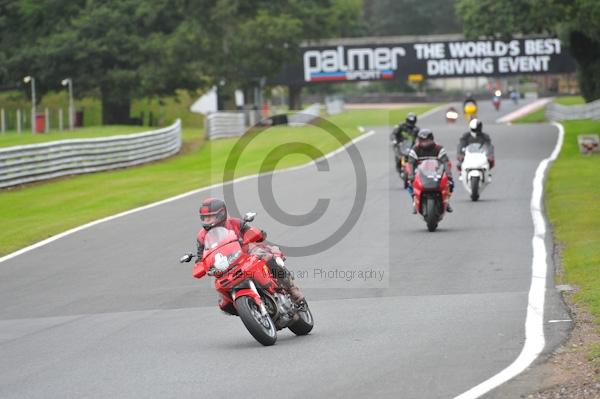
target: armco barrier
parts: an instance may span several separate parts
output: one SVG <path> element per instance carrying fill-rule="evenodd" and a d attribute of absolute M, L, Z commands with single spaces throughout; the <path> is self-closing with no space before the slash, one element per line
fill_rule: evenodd
<path fill-rule="evenodd" d="M 205 131 L 208 139 L 214 139 L 230 137 L 237 137 L 242 135 L 246 130 L 244 113 L 240 112 L 216 112 L 208 115 L 205 120 Z"/>
<path fill-rule="evenodd" d="M 321 108 L 321 104 L 317 103 L 311 105 L 305 109 L 301 111 L 296 113 L 292 113 L 288 115 L 288 124 L 291 126 L 304 126 L 312 121 L 316 117 L 320 116 Z"/>
<path fill-rule="evenodd" d="M 135 134 L 100 138 L 61 140 L 48 143 L 9 147 L 0 149 L 0 188 L 4 188 L 27 183 L 69 175 L 80 174 L 126 167 L 161 159 L 176 154 L 181 149 L 181 123 L 178 119 L 173 125 L 157 130 Z"/>
<path fill-rule="evenodd" d="M 551 104 L 547 106 L 545 113 L 546 119 L 556 121 L 567 120 L 590 119 L 600 119 L 600 99 L 587 104 L 567 106 L 558 104 Z"/>

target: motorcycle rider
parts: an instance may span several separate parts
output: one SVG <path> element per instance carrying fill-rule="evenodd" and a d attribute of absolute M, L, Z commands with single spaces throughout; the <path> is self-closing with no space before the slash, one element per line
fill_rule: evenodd
<path fill-rule="evenodd" d="M 491 169 L 495 166 L 494 148 L 490 136 L 482 131 L 483 123 L 478 119 L 472 119 L 469 124 L 470 131 L 463 134 L 460 139 L 457 150 L 457 160 L 458 158 L 457 167 L 460 172 L 461 170 L 461 166 L 465 156 L 465 150 L 468 145 L 475 143 L 485 145 L 487 146 L 488 161 Z"/>
<path fill-rule="evenodd" d="M 416 215 L 417 211 L 414 206 L 414 194 L 412 186 L 415 176 L 415 172 L 417 167 L 420 162 L 426 159 L 439 159 L 443 164 L 448 178 L 450 193 L 452 193 L 454 189 L 454 181 L 451 170 L 450 161 L 444 148 L 435 142 L 433 132 L 429 129 L 421 129 L 418 134 L 416 144 L 410 152 L 409 156 L 410 170 L 410 177 L 409 175 L 410 185 L 408 190 L 413 199 L 413 213 Z M 454 211 L 453 210 L 448 202 L 446 210 L 450 213 Z"/>
<path fill-rule="evenodd" d="M 467 104 L 471 103 L 477 106 L 477 103 L 475 99 L 472 94 L 473 93 L 467 93 L 466 98 L 463 102 L 463 109 Z"/>
<path fill-rule="evenodd" d="M 406 139 L 408 139 L 415 143 L 419 129 L 420 128 L 416 125 L 417 119 L 417 115 L 411 111 L 407 116 L 404 122 L 399 124 L 392 132 L 391 139 L 396 141 L 396 143 L 400 143 Z"/>
<path fill-rule="evenodd" d="M 468 93 L 466 98 L 463 103 L 463 112 L 466 120 L 470 121 L 470 120 L 474 119 L 477 113 L 478 106 L 476 101 L 473 97 L 471 93 Z"/>
<path fill-rule="evenodd" d="M 214 227 L 221 226 L 236 233 L 240 241 L 249 227 L 247 223 L 238 218 L 228 217 L 225 201 L 219 199 L 210 197 L 203 200 L 199 212 L 203 228 L 197 233 L 197 262 L 201 261 L 204 249 L 204 241 L 207 233 Z M 294 302 L 299 303 L 303 302 L 304 296 L 298 287 L 294 284 L 292 274 L 285 266 L 277 264 L 275 257 L 271 255 L 267 261 L 267 265 L 273 275 L 281 286 L 285 288 Z M 262 236 L 259 241 L 264 241 L 267 233 L 261 230 Z"/>

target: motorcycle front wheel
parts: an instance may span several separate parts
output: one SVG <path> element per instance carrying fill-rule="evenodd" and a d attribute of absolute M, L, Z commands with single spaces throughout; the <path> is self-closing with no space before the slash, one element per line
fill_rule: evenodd
<path fill-rule="evenodd" d="M 264 316 L 261 313 L 259 306 L 255 303 L 253 299 L 247 296 L 241 296 L 235 300 L 235 306 L 239 316 L 247 329 L 254 338 L 260 343 L 265 346 L 270 346 L 276 343 L 277 337 L 276 328 L 271 318 L 268 314 Z"/>
<path fill-rule="evenodd" d="M 471 186 L 471 197 L 472 201 L 477 201 L 479 198 L 479 185 L 480 177 L 476 176 L 471 178 L 470 182 Z"/>
<path fill-rule="evenodd" d="M 438 225 L 439 220 L 436 201 L 434 198 L 427 198 L 425 204 L 425 218 L 428 230 L 431 232 L 435 231 Z"/>

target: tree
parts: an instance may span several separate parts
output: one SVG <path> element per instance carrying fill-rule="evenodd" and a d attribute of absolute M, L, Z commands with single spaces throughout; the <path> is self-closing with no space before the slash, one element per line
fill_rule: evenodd
<path fill-rule="evenodd" d="M 206 72 L 216 83 L 223 81 L 239 87 L 255 86 L 261 78 L 270 78 L 279 72 L 288 59 L 297 56 L 299 47 L 302 41 L 355 34 L 359 31 L 361 7 L 359 1 L 351 0 L 255 0 L 251 2 L 240 0 L 217 0 L 213 6 L 198 13 L 194 18 L 201 23 L 211 33 L 210 40 L 206 42 L 206 53 L 211 54 L 212 62 L 206 65 Z"/>
<path fill-rule="evenodd" d="M 159 96 L 173 94 L 176 89 L 192 89 L 224 82 L 234 87 L 250 87 L 278 72 L 286 60 L 294 55 L 303 40 L 357 33 L 362 3 L 358 0 L 251 0 L 4 0 L 0 5 L 0 84 L 19 81 L 26 74 L 35 76 L 40 94 L 50 89 L 57 89 L 61 80 L 66 77 L 73 77 L 78 93 L 98 93 L 103 101 L 103 123 L 121 123 L 129 121 L 130 100 L 143 96 Z"/>
<path fill-rule="evenodd" d="M 180 24 L 185 16 L 184 2 L 160 0 L 143 0 L 73 1 L 57 0 L 37 3 L 33 0 L 11 1 L 11 21 L 21 36 L 10 48 L 3 42 L 3 48 L 8 48 L 8 79 L 16 79 L 25 74 L 36 76 L 40 93 L 60 87 L 59 82 L 67 76 L 73 78 L 78 93 L 99 92 L 102 100 L 103 123 L 128 123 L 131 99 L 142 96 L 172 94 L 176 88 L 194 88 L 200 85 L 201 77 L 195 67 L 194 56 L 181 63 L 183 56 L 176 51 Z"/>
<path fill-rule="evenodd" d="M 461 26 L 453 11 L 454 4 L 452 0 L 364 0 L 364 13 L 368 28 L 368 34 L 376 36 L 409 35 L 456 33 L 461 32 Z"/>
<path fill-rule="evenodd" d="M 472 0 L 458 0 L 455 10 L 463 21 L 465 35 L 472 38 L 479 36 L 497 37 L 507 39 L 516 33 L 542 33 L 558 35 L 570 50 L 579 65 L 579 85 L 584 98 L 588 101 L 600 98 L 600 2 L 596 0 Z"/>

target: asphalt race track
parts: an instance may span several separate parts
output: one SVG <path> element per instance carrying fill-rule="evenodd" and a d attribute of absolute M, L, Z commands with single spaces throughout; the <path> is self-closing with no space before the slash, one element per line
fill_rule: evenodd
<path fill-rule="evenodd" d="M 286 246 L 305 246 L 324 241 L 350 214 L 357 192 L 365 188 L 365 204 L 353 228 L 332 246 L 310 256 L 290 256 L 287 263 L 307 296 L 315 318 L 315 328 L 308 337 L 296 337 L 288 330 L 280 331 L 277 345 L 264 348 L 249 335 L 238 318 L 225 316 L 218 309 L 210 278 L 196 280 L 191 277 L 191 264 L 178 264 L 179 255 L 193 249 L 199 222 L 196 209 L 207 191 L 94 226 L 0 263 L 0 398 L 97 398 L 327 397 L 452 398 L 505 369 L 519 354 L 524 344 L 524 328 L 531 274 L 533 225 L 530 210 L 533 177 L 539 162 L 552 152 L 559 132 L 551 125 L 494 125 L 492 121 L 516 108 L 505 100 L 498 114 L 489 103 L 481 104 L 480 116 L 497 149 L 493 182 L 474 204 L 458 180 L 452 202 L 455 212 L 446 216 L 435 233 L 428 233 L 423 219 L 411 214 L 409 198 L 393 168 L 387 127 L 373 127 L 376 133 L 357 143 L 368 180 L 356 182 L 354 165 L 345 151 L 326 160 L 329 171 L 317 171 L 314 165 L 273 175 L 273 193 L 279 207 L 290 214 L 307 214 L 320 198 L 330 201 L 323 216 L 309 226 L 289 226 L 276 220 L 259 199 L 257 178 L 234 184 L 235 199 L 241 211 L 257 211 L 256 225 L 268 231 L 270 240 Z M 441 110 L 419 121 L 420 127 L 430 127 L 454 160 L 458 137 L 465 129 L 464 120 L 448 126 Z M 553 265 L 549 257 L 545 320 L 567 319 L 553 287 Z M 561 340 L 569 323 L 546 323 L 546 353 Z M 503 398 L 502 386 L 489 395 Z M 222 195 L 221 187 L 210 194 Z"/>

